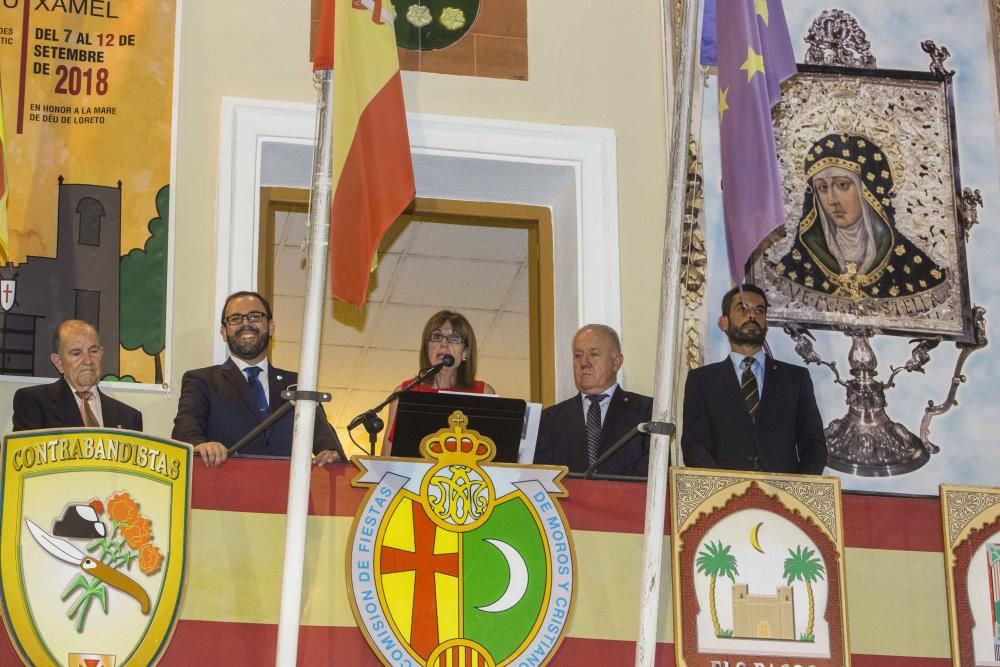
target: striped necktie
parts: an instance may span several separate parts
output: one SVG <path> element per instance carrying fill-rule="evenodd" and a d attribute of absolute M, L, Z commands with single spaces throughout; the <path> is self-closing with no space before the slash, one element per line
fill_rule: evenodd
<path fill-rule="evenodd" d="M 752 368 L 754 361 L 754 357 L 746 357 L 742 363 L 744 369 L 741 376 L 741 394 L 748 411 L 752 419 L 756 420 L 756 413 L 759 406 L 760 398 L 759 389 L 756 378 L 753 372 Z"/>

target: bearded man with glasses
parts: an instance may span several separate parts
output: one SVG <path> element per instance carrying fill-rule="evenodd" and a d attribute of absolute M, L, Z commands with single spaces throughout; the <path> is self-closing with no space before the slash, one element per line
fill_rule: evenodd
<path fill-rule="evenodd" d="M 220 334 L 227 343 L 231 355 L 223 364 L 189 371 L 183 375 L 181 394 L 172 434 L 174 439 L 192 444 L 207 466 L 217 466 L 226 460 L 229 449 L 283 403 L 282 391 L 297 382 L 297 374 L 271 365 L 267 357 L 269 343 L 275 328 L 270 303 L 257 292 L 241 291 L 229 296 L 225 302 L 221 319 Z M 287 457 L 291 455 L 293 413 L 289 411 L 239 452 L 244 455 Z M 319 404 L 314 429 L 314 464 L 321 465 L 338 460 L 339 441 Z"/>
<path fill-rule="evenodd" d="M 764 348 L 767 326 L 768 301 L 764 291 L 751 283 L 731 288 L 723 298 L 718 326 L 727 336 L 731 350 L 723 360 L 689 371 L 686 381 L 683 408 L 683 433 L 681 441 L 685 465 L 693 467 L 803 474 L 823 474 L 827 456 L 823 423 L 816 401 L 810 374 L 806 368 L 773 359 Z"/>

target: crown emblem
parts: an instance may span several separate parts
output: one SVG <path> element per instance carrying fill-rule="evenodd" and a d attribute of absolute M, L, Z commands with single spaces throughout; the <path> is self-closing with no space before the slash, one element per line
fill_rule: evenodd
<path fill-rule="evenodd" d="M 423 439 L 420 446 L 421 452 L 425 457 L 435 459 L 446 465 L 460 465 L 475 466 L 484 461 L 492 460 L 496 451 L 495 443 L 488 437 L 482 436 L 476 431 L 467 429 L 468 419 L 461 411 L 456 410 L 449 417 L 450 428 L 441 429 L 436 433 Z"/>
<path fill-rule="evenodd" d="M 480 464 L 492 460 L 496 452 L 496 446 L 490 438 L 467 428 L 468 418 L 460 411 L 454 411 L 449 418 L 450 428 L 445 428 L 421 440 L 420 450 L 424 457 L 436 460 L 435 464 L 424 476 L 421 482 L 421 500 L 430 516 L 435 523 L 451 531 L 465 532 L 481 526 L 491 515 L 495 498 L 495 491 L 492 482 Z"/>

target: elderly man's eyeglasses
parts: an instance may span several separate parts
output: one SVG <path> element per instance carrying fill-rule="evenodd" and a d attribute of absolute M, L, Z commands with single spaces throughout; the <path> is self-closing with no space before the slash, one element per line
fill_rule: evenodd
<path fill-rule="evenodd" d="M 237 326 L 246 321 L 254 324 L 263 321 L 266 317 L 265 313 L 258 311 L 253 311 L 248 313 L 234 313 L 224 318 L 224 322 L 228 325 L 233 326 Z"/>
<path fill-rule="evenodd" d="M 464 337 L 455 333 L 446 335 L 440 332 L 433 332 L 428 337 L 428 341 L 437 343 L 446 342 L 452 344 L 466 343 Z"/>

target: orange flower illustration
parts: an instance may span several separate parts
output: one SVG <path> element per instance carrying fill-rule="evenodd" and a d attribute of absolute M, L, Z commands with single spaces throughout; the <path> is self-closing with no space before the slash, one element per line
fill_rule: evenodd
<path fill-rule="evenodd" d="M 121 528 L 121 533 L 130 547 L 137 549 L 147 544 L 151 541 L 151 521 L 144 517 L 139 516 L 131 523 Z"/>
<path fill-rule="evenodd" d="M 113 495 L 107 502 L 107 512 L 109 517 L 114 521 L 120 524 L 126 524 L 132 522 L 139 517 L 139 510 L 138 505 L 130 496 L 128 492 Z"/>
<path fill-rule="evenodd" d="M 145 574 L 150 575 L 158 571 L 162 565 L 163 555 L 157 547 L 147 543 L 141 547 L 139 555 L 139 568 Z"/>

